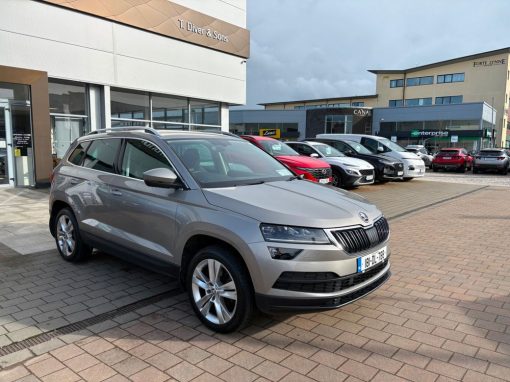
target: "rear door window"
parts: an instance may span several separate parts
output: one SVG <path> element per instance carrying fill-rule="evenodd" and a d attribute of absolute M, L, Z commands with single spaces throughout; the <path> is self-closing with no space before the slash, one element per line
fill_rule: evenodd
<path fill-rule="evenodd" d="M 361 140 L 361 144 L 366 147 L 372 152 L 377 154 L 378 152 L 378 148 L 380 145 L 384 149 L 385 147 L 379 144 L 380 143 L 376 140 L 363 137 Z"/>
<path fill-rule="evenodd" d="M 143 179 L 143 173 L 149 170 L 159 168 L 166 168 L 174 171 L 169 162 L 161 150 L 157 146 L 150 142 L 143 140 L 127 139 L 125 147 L 121 167 L 121 175 L 137 179 Z"/>
<path fill-rule="evenodd" d="M 86 152 L 83 164 L 84 167 L 106 172 L 111 173 L 115 173 L 115 168 L 114 164 L 120 145 L 121 140 L 117 138 L 112 139 L 97 139 L 91 143 Z"/>

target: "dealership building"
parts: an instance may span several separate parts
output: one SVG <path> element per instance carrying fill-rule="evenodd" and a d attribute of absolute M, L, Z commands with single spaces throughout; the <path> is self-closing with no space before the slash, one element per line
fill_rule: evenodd
<path fill-rule="evenodd" d="M 229 130 L 229 106 L 246 103 L 246 61 L 249 56 L 249 32 L 246 28 L 246 0 L 171 0 L 133 1 L 119 0 L 3 0 L 0 18 L 0 183 L 15 186 L 43 186 L 48 184 L 51 171 L 74 139 L 94 130 L 116 126 L 148 126 L 160 129 L 195 130 Z"/>
<path fill-rule="evenodd" d="M 299 139 L 314 136 L 316 132 L 367 133 L 382 135 L 404 144 L 427 144 L 431 149 L 453 145 L 473 150 L 490 146 L 510 147 L 510 134 L 507 138 L 510 85 L 510 47 L 491 51 L 401 70 L 370 70 L 376 77 L 376 94 L 363 96 L 341 97 L 266 103 L 261 104 L 268 115 L 256 111 L 261 121 L 255 121 L 249 111 L 231 111 L 231 131 L 253 130 L 257 123 L 263 123 L 265 127 L 276 126 L 280 121 L 274 117 L 289 111 L 300 111 L 306 115 L 300 118 L 307 122 L 299 127 Z M 366 110 L 366 119 L 361 125 L 354 122 L 362 109 Z M 370 123 L 370 129 L 366 129 L 366 123 Z M 287 119 L 287 123 L 295 122 Z"/>

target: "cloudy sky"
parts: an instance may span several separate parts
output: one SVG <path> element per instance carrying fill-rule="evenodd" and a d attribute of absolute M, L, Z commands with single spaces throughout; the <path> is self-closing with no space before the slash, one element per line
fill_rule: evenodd
<path fill-rule="evenodd" d="M 429 0 L 425 1 L 405 0 L 248 0 L 248 27 L 251 32 L 251 56 L 247 64 L 247 108 L 255 108 L 258 103 L 301 99 L 370 94 L 375 94 L 375 75 L 368 73 L 367 69 L 402 69 L 471 54 L 510 46 L 510 0 Z"/>

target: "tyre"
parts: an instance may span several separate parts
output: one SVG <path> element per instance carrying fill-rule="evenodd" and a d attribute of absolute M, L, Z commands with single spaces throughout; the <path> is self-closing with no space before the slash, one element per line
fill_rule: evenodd
<path fill-rule="evenodd" d="M 438 172 L 439 170 L 436 166 L 432 165 L 432 168 L 433 172 Z"/>
<path fill-rule="evenodd" d="M 342 187 L 342 179 L 341 175 L 338 171 L 334 170 L 332 173 L 332 180 L 331 185 L 335 187 Z"/>
<path fill-rule="evenodd" d="M 218 332 L 227 333 L 240 329 L 245 326 L 252 314 L 254 305 L 253 298 L 253 292 L 250 277 L 244 265 L 232 251 L 220 246 L 209 246 L 197 252 L 190 262 L 187 273 L 186 284 L 189 300 L 196 314 L 206 327 Z"/>
<path fill-rule="evenodd" d="M 462 165 L 460 168 L 459 166 L 458 172 L 463 173 L 467 172 L 466 171 L 466 164 Z"/>
<path fill-rule="evenodd" d="M 411 180 L 415 178 L 412 177 L 408 177 L 401 179 L 405 182 L 411 181 Z"/>
<path fill-rule="evenodd" d="M 472 172 L 473 170 L 473 174 L 478 174 L 479 172 L 480 171 L 476 168 L 474 166 Z"/>
<path fill-rule="evenodd" d="M 69 208 L 65 208 L 59 211 L 54 221 L 54 229 L 56 242 L 58 251 L 64 260 L 72 262 L 77 262 L 82 261 L 91 254 L 92 248 L 84 243 L 81 237 L 76 219 L 73 212 Z"/>

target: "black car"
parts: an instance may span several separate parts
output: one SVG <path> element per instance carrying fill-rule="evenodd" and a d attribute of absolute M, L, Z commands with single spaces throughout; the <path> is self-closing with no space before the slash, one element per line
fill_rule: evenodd
<path fill-rule="evenodd" d="M 380 154 L 378 155 L 374 154 L 365 147 L 359 143 L 354 141 L 326 138 L 307 138 L 306 141 L 315 141 L 327 144 L 335 148 L 344 154 L 348 156 L 365 160 L 375 167 L 375 180 L 379 182 L 386 182 L 388 181 L 402 178 L 404 171 L 404 167 L 403 163 L 392 158 Z"/>

